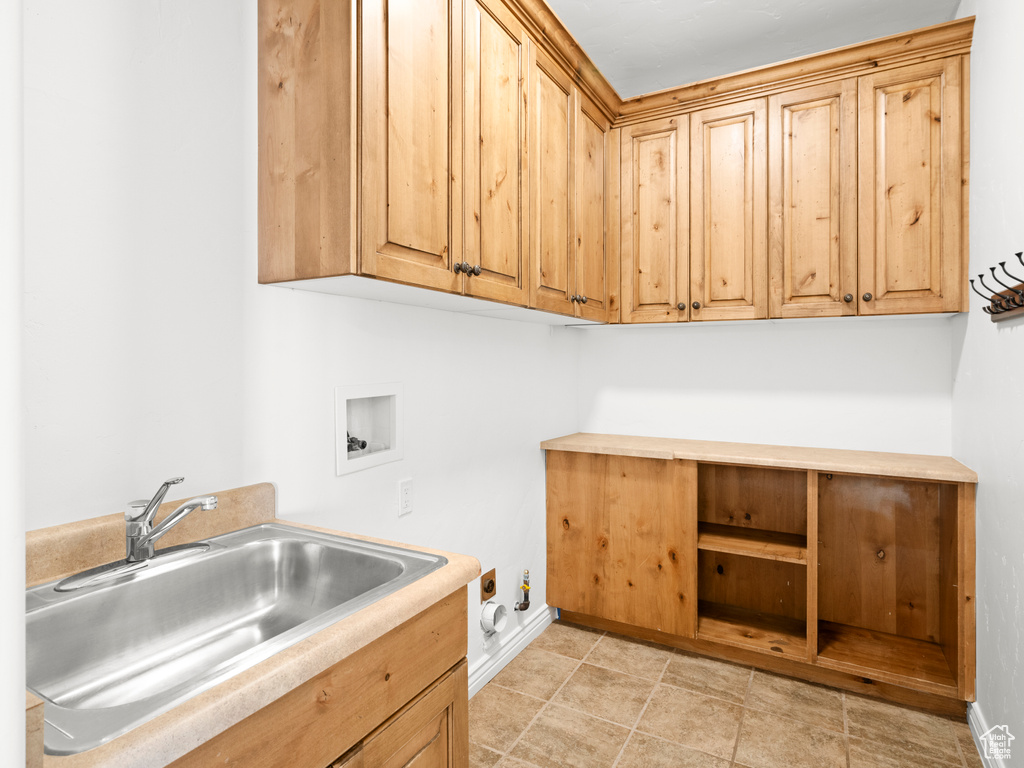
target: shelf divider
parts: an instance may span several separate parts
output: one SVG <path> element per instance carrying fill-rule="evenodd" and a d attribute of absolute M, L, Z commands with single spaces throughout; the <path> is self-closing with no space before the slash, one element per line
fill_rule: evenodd
<path fill-rule="evenodd" d="M 796 534 L 774 532 L 706 522 L 699 522 L 697 549 L 799 564 L 807 564 L 807 537 Z"/>

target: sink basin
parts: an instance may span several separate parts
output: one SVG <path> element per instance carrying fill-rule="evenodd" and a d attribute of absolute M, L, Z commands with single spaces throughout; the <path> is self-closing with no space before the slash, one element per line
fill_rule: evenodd
<path fill-rule="evenodd" d="M 98 746 L 447 564 L 444 557 L 305 530 L 273 522 L 205 540 L 204 547 L 185 549 L 154 558 L 143 565 L 105 571 L 69 591 L 57 591 L 58 581 L 26 590 L 27 688 L 45 701 L 44 746 L 48 754 L 71 755 Z"/>

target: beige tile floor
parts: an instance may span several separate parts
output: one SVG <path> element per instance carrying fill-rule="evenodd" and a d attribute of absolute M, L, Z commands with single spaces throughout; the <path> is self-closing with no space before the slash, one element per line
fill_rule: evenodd
<path fill-rule="evenodd" d="M 580 768 L 800 768 L 866 768 L 872 765 L 887 768 L 978 768 L 982 765 L 966 724 L 844 692 L 597 631 L 557 622 L 550 627 L 470 700 L 470 764 L 475 768 L 518 768 L 564 766 Z"/>

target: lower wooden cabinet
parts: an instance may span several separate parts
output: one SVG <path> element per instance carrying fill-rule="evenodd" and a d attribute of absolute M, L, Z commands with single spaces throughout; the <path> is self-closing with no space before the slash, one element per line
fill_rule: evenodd
<path fill-rule="evenodd" d="M 453 670 L 391 718 L 355 748 L 331 764 L 330 768 L 465 768 L 468 764 L 468 727 L 467 666 L 464 660 Z"/>
<path fill-rule="evenodd" d="M 960 713 L 975 696 L 974 533 L 975 474 L 951 458 L 597 435 L 576 435 L 547 442 L 548 603 L 561 609 L 564 619 L 950 714 Z"/>

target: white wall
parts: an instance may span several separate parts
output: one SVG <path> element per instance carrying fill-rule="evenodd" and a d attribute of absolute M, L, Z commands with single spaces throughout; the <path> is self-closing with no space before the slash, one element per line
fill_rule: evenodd
<path fill-rule="evenodd" d="M 577 331 L 583 336 L 580 369 L 581 431 L 636 434 L 759 443 L 936 454 L 950 454 L 951 388 L 950 317 L 944 316 L 888 318 L 845 318 L 768 322 L 693 324 L 670 327 L 603 327 Z"/>
<path fill-rule="evenodd" d="M 29 529 L 115 512 L 128 500 L 152 493 L 164 478 L 181 474 L 188 480 L 182 494 L 239 483 L 242 478 L 242 428 L 243 273 L 253 254 L 244 249 L 243 235 L 255 222 L 243 181 L 253 154 L 245 155 L 240 138 L 252 117 L 245 95 L 253 74 L 240 13 L 243 4 L 112 0 L 89 3 L 25 1 L 25 395 L 28 513 Z"/>
<path fill-rule="evenodd" d="M 22 11 L 20 3 L 0 3 L 0 105 L 0 168 L 4 169 L 0 176 L 0 425 L 0 487 L 3 491 L 6 508 L 0 518 L 0 616 L 4 617 L 0 640 L 3 656 L 0 672 L 0 742 L 10 746 L 5 752 L 12 765 L 24 763 L 24 755 L 23 663 L 25 649 L 23 580 L 24 568 L 24 504 L 20 417 L 21 360 L 23 211 L 22 198 Z"/>
<path fill-rule="evenodd" d="M 1003 723 L 1024 744 L 1024 529 L 1024 412 L 1024 317 L 995 324 L 980 310 L 984 300 L 974 296 L 972 312 L 958 322 L 955 338 L 953 454 L 978 472 L 977 529 L 978 708 L 989 728 Z M 1006 259 L 1011 272 L 1024 277 L 1024 269 L 1011 254 L 1024 249 L 1024 146 L 1020 137 L 1024 118 L 1024 53 L 1019 36 L 1024 27 L 1024 5 L 1017 0 L 964 0 L 959 15 L 977 15 L 971 58 L 971 274 L 976 275 Z"/>
<path fill-rule="evenodd" d="M 259 286 L 256 277 L 256 4 L 111 0 L 88 3 L 27 1 L 26 6 L 26 193 L 25 396 L 28 530 L 118 511 L 128 500 L 152 493 L 167 476 L 186 475 L 180 496 L 268 480 L 277 483 L 280 516 L 473 555 L 498 570 L 499 598 L 511 607 L 522 568 L 530 568 L 538 607 L 544 599 L 544 473 L 539 441 L 575 430 L 576 336 L 564 329 Z M 338 479 L 334 469 L 334 386 L 385 381 L 405 384 L 406 445 L 404 461 Z M 415 512 L 398 520 L 397 479 L 414 479 Z M 480 606 L 471 599 L 470 662 L 484 656 L 476 620 Z"/>

